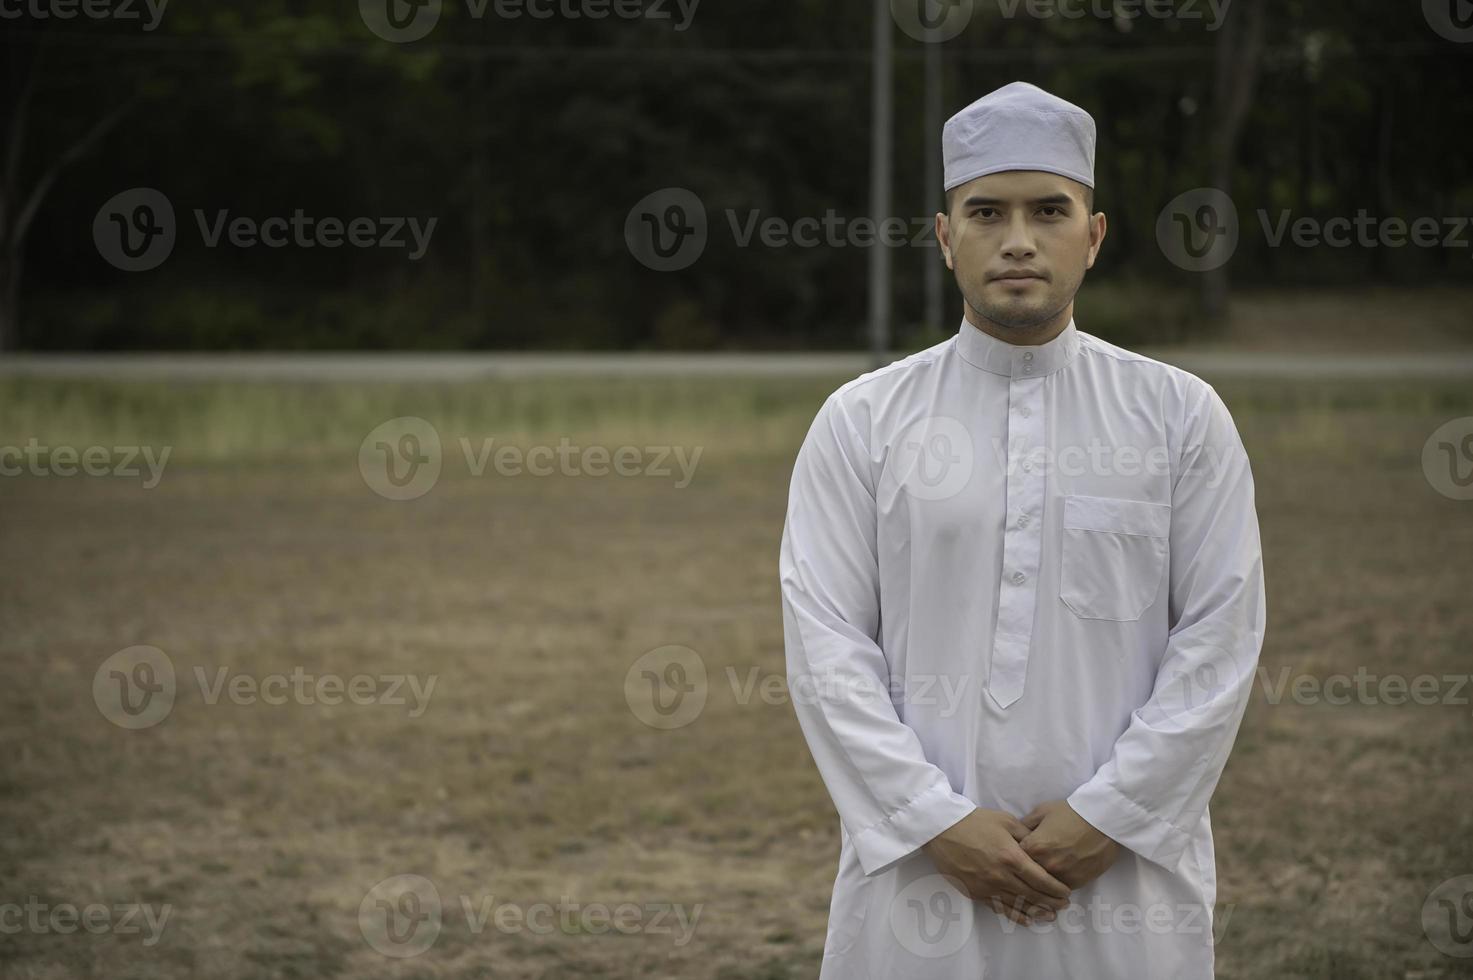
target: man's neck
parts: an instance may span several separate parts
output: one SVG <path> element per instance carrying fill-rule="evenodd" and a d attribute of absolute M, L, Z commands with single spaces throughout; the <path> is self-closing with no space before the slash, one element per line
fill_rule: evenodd
<path fill-rule="evenodd" d="M 1052 340 L 1064 331 L 1072 320 L 1073 302 L 1053 318 L 1032 328 L 1021 328 L 1002 326 L 988 319 L 966 304 L 965 318 L 973 327 L 994 338 L 1018 346 L 1035 346 L 1044 344 Z"/>

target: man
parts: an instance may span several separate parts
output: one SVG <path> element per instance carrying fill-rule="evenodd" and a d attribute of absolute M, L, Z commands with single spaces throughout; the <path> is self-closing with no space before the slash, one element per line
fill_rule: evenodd
<path fill-rule="evenodd" d="M 841 819 L 842 845 L 821 976 L 835 980 L 1211 978 L 1215 866 L 1208 805 L 1242 716 L 1266 625 L 1260 547 L 1249 463 L 1228 411 L 1212 388 L 1192 375 L 1076 330 L 1072 301 L 1105 238 L 1106 216 L 1092 212 L 1095 128 L 1088 113 L 1033 86 L 1015 82 L 966 107 L 944 129 L 946 212 L 936 216 L 937 238 L 965 302 L 965 318 L 954 338 L 840 386 L 820 408 L 795 462 L 780 561 L 789 686 L 806 739 Z"/>

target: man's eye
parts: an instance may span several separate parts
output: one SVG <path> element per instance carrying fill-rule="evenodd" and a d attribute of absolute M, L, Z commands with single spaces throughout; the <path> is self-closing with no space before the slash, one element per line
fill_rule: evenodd
<path fill-rule="evenodd" d="M 995 217 L 998 213 L 996 209 L 992 208 L 980 208 L 976 213 L 977 216 L 987 218 Z"/>
<path fill-rule="evenodd" d="M 1040 210 L 1041 213 L 1048 217 L 1052 217 L 1060 215 L 1063 212 L 1056 206 L 1043 206 Z"/>

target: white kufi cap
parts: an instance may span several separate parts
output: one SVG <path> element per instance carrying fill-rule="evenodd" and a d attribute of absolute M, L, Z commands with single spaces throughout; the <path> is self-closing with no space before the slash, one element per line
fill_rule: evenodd
<path fill-rule="evenodd" d="M 1086 111 L 1031 84 L 1014 82 L 995 90 L 954 115 L 943 128 L 944 187 L 946 191 L 984 175 L 1011 170 L 1043 171 L 1065 176 L 1093 188 L 1096 133 L 1095 122 Z"/>

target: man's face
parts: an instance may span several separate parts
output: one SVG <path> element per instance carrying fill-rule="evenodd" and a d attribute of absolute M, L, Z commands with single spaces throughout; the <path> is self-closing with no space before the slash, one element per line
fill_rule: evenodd
<path fill-rule="evenodd" d="M 1065 177 L 1039 171 L 1009 171 L 980 177 L 952 190 L 950 215 L 937 215 L 937 237 L 968 306 L 1000 327 L 1028 330 L 1049 322 L 1069 307 L 1088 270 L 1093 264 L 1105 232 L 1104 214 L 1091 215 L 1085 202 L 1086 186 Z"/>

